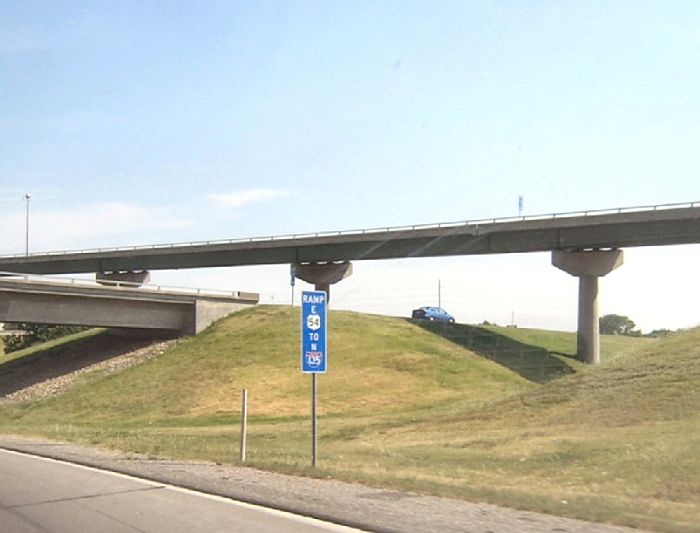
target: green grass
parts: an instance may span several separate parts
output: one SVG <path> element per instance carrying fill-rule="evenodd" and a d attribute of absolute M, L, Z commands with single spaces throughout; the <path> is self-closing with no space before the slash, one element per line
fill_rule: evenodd
<path fill-rule="evenodd" d="M 574 360 L 575 334 L 521 329 L 414 323 L 406 320 L 334 311 L 329 318 L 329 373 L 319 377 L 320 467 L 310 469 L 309 377 L 299 373 L 298 310 L 260 306 L 224 320 L 152 361 L 100 380 L 82 384 L 53 400 L 3 408 L 0 412 L 0 431 L 48 436 L 162 456 L 235 463 L 238 455 L 240 388 L 250 389 L 248 457 L 250 466 L 303 475 L 328 476 L 386 487 L 496 503 L 520 508 L 666 531 L 697 531 L 700 515 L 700 329 L 657 340 L 603 337 L 603 363 L 593 369 Z"/>
<path fill-rule="evenodd" d="M 505 336 L 527 346 L 536 346 L 542 348 L 555 355 L 566 357 L 568 361 L 575 358 L 576 352 L 576 332 L 568 332 L 552 331 L 524 328 L 507 328 L 495 326 L 489 326 L 484 328 L 499 335 Z M 601 335 L 601 361 L 608 362 L 636 351 L 656 341 L 649 338 L 612 335 Z"/>

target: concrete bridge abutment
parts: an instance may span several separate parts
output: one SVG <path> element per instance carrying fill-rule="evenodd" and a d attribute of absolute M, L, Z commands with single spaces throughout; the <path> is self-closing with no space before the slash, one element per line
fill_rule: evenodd
<path fill-rule="evenodd" d="M 339 262 L 298 264 L 294 265 L 296 276 L 306 282 L 314 284 L 316 290 L 325 291 L 327 295 L 328 301 L 330 301 L 330 285 L 334 284 L 350 276 L 353 270 L 352 263 L 347 261 Z"/>
<path fill-rule="evenodd" d="M 578 326 L 577 337 L 577 357 L 585 363 L 596 364 L 600 362 L 599 317 L 598 302 L 598 278 L 605 275 L 622 265 L 624 258 L 622 250 L 599 250 L 570 252 L 554 250 L 552 254 L 552 264 L 564 271 L 579 278 Z"/>

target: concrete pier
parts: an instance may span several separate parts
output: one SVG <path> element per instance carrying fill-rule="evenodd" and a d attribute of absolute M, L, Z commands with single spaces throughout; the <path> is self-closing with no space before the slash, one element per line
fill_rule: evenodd
<path fill-rule="evenodd" d="M 617 250 L 603 251 L 599 250 L 575 252 L 552 251 L 552 264 L 564 271 L 579 278 L 578 328 L 577 335 L 577 355 L 580 360 L 590 364 L 600 363 L 599 321 L 598 300 L 598 278 L 607 274 L 623 264 L 623 250 Z"/>
<path fill-rule="evenodd" d="M 347 262 L 339 262 L 299 264 L 295 264 L 296 272 L 296 277 L 302 280 L 315 285 L 315 289 L 325 291 L 330 301 L 330 285 L 338 282 L 348 277 L 352 274 L 352 263 Z"/>

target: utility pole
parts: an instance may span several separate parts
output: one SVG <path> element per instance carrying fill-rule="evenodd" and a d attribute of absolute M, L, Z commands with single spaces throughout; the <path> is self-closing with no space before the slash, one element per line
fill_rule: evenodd
<path fill-rule="evenodd" d="M 29 193 L 25 193 L 22 198 L 26 203 L 26 216 L 25 239 L 25 255 L 28 256 L 29 254 L 29 203 L 32 198 Z"/>
<path fill-rule="evenodd" d="M 438 283 L 438 307 L 441 307 L 441 281 L 439 278 Z"/>

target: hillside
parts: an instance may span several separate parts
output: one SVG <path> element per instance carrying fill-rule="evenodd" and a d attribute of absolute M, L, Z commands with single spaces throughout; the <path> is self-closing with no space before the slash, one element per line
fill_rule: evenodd
<path fill-rule="evenodd" d="M 641 351 L 492 404 L 485 408 L 450 414 L 404 426 L 399 430 L 416 436 L 410 447 L 389 445 L 393 454 L 409 453 L 418 464 L 422 455 L 433 455 L 431 447 L 440 446 L 440 472 L 458 487 L 468 478 L 469 485 L 460 487 L 464 492 L 479 497 L 496 491 L 490 498 L 512 505 L 535 506 L 553 513 L 566 513 L 653 529 L 675 531 L 697 531 L 700 514 L 700 328 L 653 342 Z M 440 475 L 434 470 L 424 476 L 436 478 Z M 392 430 L 385 437 L 392 442 Z"/>
<path fill-rule="evenodd" d="M 156 358 L 121 372 L 85 378 L 68 392 L 48 401 L 0 408 L 0 431 L 28 433 L 92 443 L 155 455 L 237 462 L 240 389 L 247 386 L 250 392 L 248 458 L 252 466 L 300 474 L 330 476 L 383 486 L 493 502 L 510 506 L 667 531 L 693 531 L 700 518 L 700 414 L 700 329 L 677 334 L 660 340 L 603 338 L 604 364 L 586 368 L 572 358 L 576 335 L 535 330 L 417 323 L 401 319 L 335 311 L 329 316 L 329 373 L 319 377 L 320 469 L 309 469 L 309 377 L 299 373 L 298 309 L 261 306 L 222 320 L 197 337 L 186 339 Z"/>
<path fill-rule="evenodd" d="M 238 390 L 249 387 L 255 415 L 272 416 L 304 416 L 308 410 L 308 377 L 299 372 L 298 312 L 282 307 L 259 307 L 218 323 L 196 337 L 187 339 L 155 361 L 76 389 L 56 400 L 67 419 L 81 420 L 89 413 L 99 413 L 99 420 L 165 420 L 173 417 L 236 416 L 239 410 Z M 404 320 L 345 312 L 333 312 L 329 328 L 330 371 L 319 380 L 324 399 L 319 405 L 321 414 L 362 412 L 370 410 L 428 406 L 438 402 L 462 401 L 481 403 L 527 389 L 532 383 L 507 369 Z M 34 418 L 59 406 L 52 404 L 33 409 Z"/>

